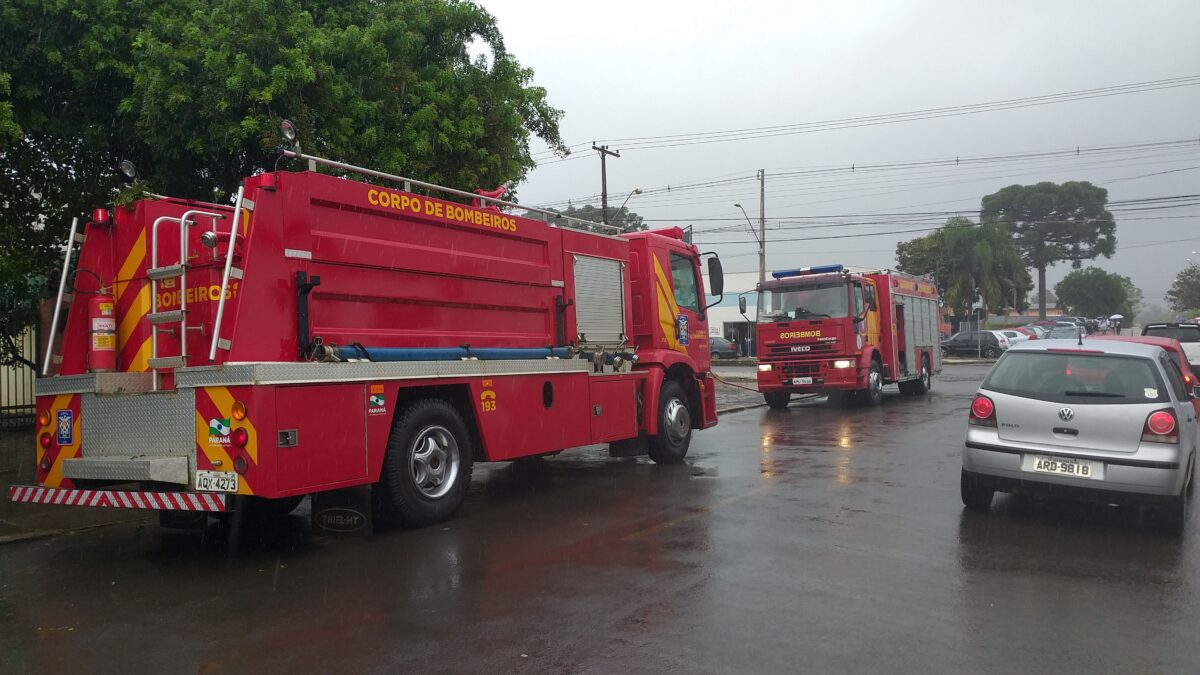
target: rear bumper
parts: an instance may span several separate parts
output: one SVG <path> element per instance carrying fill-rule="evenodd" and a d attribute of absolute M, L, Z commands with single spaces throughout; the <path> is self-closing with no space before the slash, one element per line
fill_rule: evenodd
<path fill-rule="evenodd" d="M 10 500 L 17 503 L 45 504 L 71 506 L 179 511 L 222 512 L 229 510 L 227 495 L 211 493 L 175 492 L 156 492 L 47 488 L 32 486 L 10 486 L 9 491 Z"/>
<path fill-rule="evenodd" d="M 1104 464 L 1103 480 L 1034 473 L 1021 469 L 1024 454 L 1054 454 L 967 442 L 963 450 L 963 469 L 979 478 L 983 483 L 1001 491 L 1056 492 L 1083 498 L 1102 499 L 1116 495 L 1146 497 L 1172 497 L 1180 494 L 1186 477 L 1187 462 L 1144 462 L 1094 457 L 1079 457 Z"/>

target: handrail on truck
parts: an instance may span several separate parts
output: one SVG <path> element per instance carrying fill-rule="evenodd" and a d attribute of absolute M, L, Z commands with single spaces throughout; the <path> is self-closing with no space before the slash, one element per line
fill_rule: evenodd
<path fill-rule="evenodd" d="M 243 182 L 239 187 L 236 197 L 230 231 L 230 235 L 215 319 L 214 318 L 213 334 L 208 358 L 210 362 L 215 360 L 220 337 L 220 330 L 223 318 L 227 290 L 232 268 L 233 253 L 235 248 L 237 229 L 240 223 L 243 203 L 245 185 Z"/>
<path fill-rule="evenodd" d="M 67 239 L 67 246 L 52 320 L 42 372 L 43 377 L 47 375 L 53 354 L 54 341 L 63 299 L 70 261 L 79 220 L 76 216 L 72 221 L 70 232 Z"/>
<path fill-rule="evenodd" d="M 619 226 L 595 222 L 570 216 L 557 212 L 481 195 L 374 170 L 356 166 L 334 160 L 309 155 L 293 150 L 286 149 L 282 151 L 283 156 L 296 159 L 307 160 L 310 164 L 314 163 L 401 183 L 407 191 L 413 186 L 447 193 L 501 206 L 506 206 L 566 220 L 588 226 L 602 228 L 618 233 L 624 229 Z M 549 223 L 552 227 L 555 223 Z"/>

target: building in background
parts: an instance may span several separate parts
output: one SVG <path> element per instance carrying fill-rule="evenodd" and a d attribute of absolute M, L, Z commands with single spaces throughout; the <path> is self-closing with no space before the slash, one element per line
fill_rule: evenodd
<path fill-rule="evenodd" d="M 747 314 L 751 322 L 755 320 L 756 316 L 758 272 L 748 273 L 725 273 L 725 292 L 722 300 L 716 305 L 710 308 L 709 327 L 710 335 L 723 337 L 735 343 L 741 348 L 742 354 L 754 354 L 752 323 L 748 323 L 746 318 L 738 310 L 738 296 L 745 295 L 747 303 Z M 706 288 L 710 287 L 705 277 Z M 708 302 L 712 302 L 714 298 L 709 297 Z"/>

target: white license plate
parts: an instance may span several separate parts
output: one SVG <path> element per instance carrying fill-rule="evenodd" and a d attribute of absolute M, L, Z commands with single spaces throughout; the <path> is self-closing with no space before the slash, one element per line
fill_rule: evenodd
<path fill-rule="evenodd" d="M 239 477 L 237 473 L 231 472 L 197 470 L 196 475 L 196 491 L 218 492 L 237 493 L 239 486 Z"/>
<path fill-rule="evenodd" d="M 1024 468 L 1028 471 L 1039 473 L 1050 474 L 1089 479 L 1103 479 L 1102 471 L 1103 463 L 1071 458 L 1031 455 L 1027 455 Z"/>
<path fill-rule="evenodd" d="M 792 383 L 794 385 L 811 385 L 813 382 L 813 378 L 809 377 L 796 377 L 798 378 L 793 378 Z"/>

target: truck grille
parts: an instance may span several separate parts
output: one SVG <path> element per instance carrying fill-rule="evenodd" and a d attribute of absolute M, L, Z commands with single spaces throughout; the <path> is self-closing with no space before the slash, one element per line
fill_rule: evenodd
<path fill-rule="evenodd" d="M 796 363 L 786 364 L 782 366 L 782 371 L 785 377 L 791 378 L 794 377 L 812 377 L 819 376 L 821 372 L 820 363 L 815 362 L 811 363 Z"/>
<path fill-rule="evenodd" d="M 807 345 L 775 345 L 770 347 L 769 355 L 776 357 L 818 355 L 822 355 L 834 353 L 837 349 L 836 343 L 816 343 Z M 810 348 L 806 351 L 791 351 L 798 346 L 805 346 Z"/>

